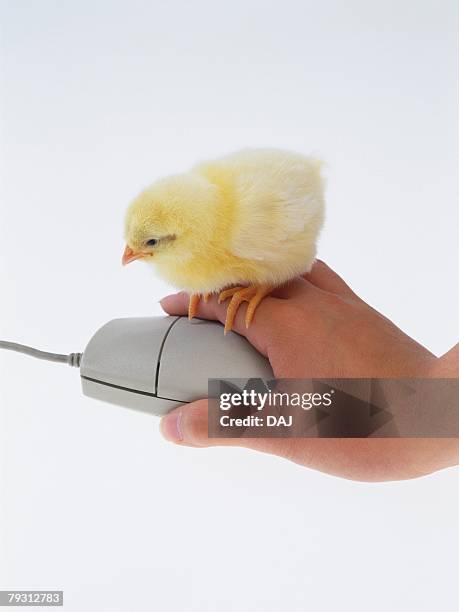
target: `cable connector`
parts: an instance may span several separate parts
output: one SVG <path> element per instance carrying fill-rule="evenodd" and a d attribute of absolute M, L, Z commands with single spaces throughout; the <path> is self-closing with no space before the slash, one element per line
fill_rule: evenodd
<path fill-rule="evenodd" d="M 81 360 L 83 356 L 83 353 L 70 353 L 68 356 L 68 362 L 69 366 L 79 368 L 81 363 Z"/>

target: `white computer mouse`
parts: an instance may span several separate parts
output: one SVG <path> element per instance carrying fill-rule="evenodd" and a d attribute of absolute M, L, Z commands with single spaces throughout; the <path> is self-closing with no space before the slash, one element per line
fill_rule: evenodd
<path fill-rule="evenodd" d="M 80 367 L 83 393 L 87 396 L 121 406 L 131 408 L 160 416 L 179 405 L 208 396 L 208 378 L 239 379 L 257 378 L 272 379 L 273 373 L 268 360 L 255 350 L 244 337 L 232 332 L 224 336 L 222 324 L 216 322 L 178 317 L 164 317 L 126 318 L 111 321 L 98 330 L 89 342 L 83 354 Z"/>

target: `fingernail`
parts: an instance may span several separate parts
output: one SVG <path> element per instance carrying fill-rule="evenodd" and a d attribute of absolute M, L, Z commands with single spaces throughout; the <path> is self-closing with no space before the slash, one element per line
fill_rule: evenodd
<path fill-rule="evenodd" d="M 178 442 L 183 441 L 183 436 L 181 427 L 182 413 L 181 409 L 163 417 L 161 424 L 161 431 L 164 437 L 168 440 L 172 442 Z"/>

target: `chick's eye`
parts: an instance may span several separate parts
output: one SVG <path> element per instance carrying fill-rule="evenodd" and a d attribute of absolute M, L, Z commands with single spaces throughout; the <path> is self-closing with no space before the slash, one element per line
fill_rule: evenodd
<path fill-rule="evenodd" d="M 147 246 L 151 247 L 156 245 L 158 241 L 157 239 L 151 239 L 146 242 L 146 246 Z"/>

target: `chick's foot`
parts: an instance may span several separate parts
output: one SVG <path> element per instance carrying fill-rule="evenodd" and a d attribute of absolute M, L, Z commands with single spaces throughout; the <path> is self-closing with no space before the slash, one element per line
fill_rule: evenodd
<path fill-rule="evenodd" d="M 269 285 L 259 285 L 246 287 L 238 286 L 230 288 L 220 292 L 218 300 L 219 303 L 231 297 L 231 301 L 228 305 L 224 332 L 225 334 L 232 329 L 237 312 L 241 302 L 248 301 L 248 306 L 245 317 L 245 322 L 247 329 L 252 321 L 255 311 L 262 299 L 272 291 L 273 287 Z"/>
<path fill-rule="evenodd" d="M 190 320 L 196 316 L 201 296 L 206 304 L 208 300 L 212 293 L 208 292 L 202 295 L 200 294 L 194 294 L 190 295 L 188 311 L 188 319 Z"/>
<path fill-rule="evenodd" d="M 200 299 L 200 294 L 191 294 L 190 296 L 188 310 L 188 319 L 190 320 L 194 317 L 196 316 L 199 303 Z"/>

